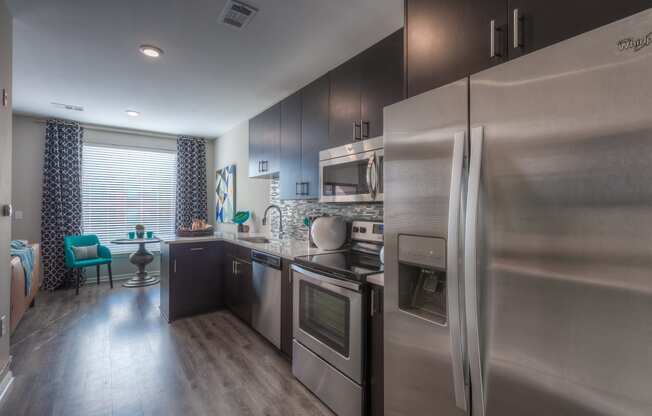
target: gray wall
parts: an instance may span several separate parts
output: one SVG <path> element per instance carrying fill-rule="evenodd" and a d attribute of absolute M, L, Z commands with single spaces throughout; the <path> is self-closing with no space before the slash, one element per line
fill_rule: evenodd
<path fill-rule="evenodd" d="M 33 117 L 18 115 L 14 115 L 13 138 L 13 186 L 12 199 L 15 211 L 21 211 L 23 218 L 19 219 L 14 216 L 13 223 L 12 238 L 39 241 L 40 235 L 43 155 L 44 151 L 45 124 Z M 176 149 L 176 141 L 174 137 L 157 135 L 145 135 L 138 132 L 117 132 L 95 129 L 91 128 L 84 129 L 84 142 L 172 150 Z M 214 141 L 209 139 L 207 149 L 207 167 L 209 206 L 209 218 L 214 218 L 214 204 L 211 199 L 214 192 Z M 112 267 L 114 275 L 119 277 L 133 274 L 134 266 L 129 263 L 127 254 L 117 254 Z M 147 269 L 152 271 L 159 270 L 160 262 L 157 255 L 156 259 Z M 89 275 L 94 278 L 94 272 L 90 271 Z"/>
<path fill-rule="evenodd" d="M 269 194 L 270 180 L 262 179 L 252 179 L 248 178 L 249 138 L 249 123 L 245 121 L 215 141 L 215 169 L 219 169 L 232 164 L 236 164 L 236 211 L 252 211 L 252 219 L 249 224 L 253 226 L 252 232 L 268 232 L 270 227 L 263 227 L 261 222 L 263 213 L 270 201 Z M 217 229 L 232 231 L 236 229 L 233 224 L 217 224 Z M 216 200 L 216 196 L 214 188 L 209 195 L 209 200 L 214 207 Z M 216 222 L 213 215 L 213 222 Z M 214 178 L 215 170 L 212 175 Z"/>
<path fill-rule="evenodd" d="M 4 0 L 0 0 L 0 93 L 2 88 L 6 88 L 10 98 L 9 107 L 0 106 L 0 205 L 9 204 L 11 199 L 11 175 L 12 117 L 11 103 L 12 69 L 12 19 Z M 11 222 L 9 218 L 0 217 L 0 247 L 2 247 L 2 254 L 0 254 L 0 316 L 6 317 L 5 325 L 6 331 L 0 339 L 0 387 L 9 373 L 10 338 L 9 333 L 11 277 L 8 247 L 11 233 Z"/>

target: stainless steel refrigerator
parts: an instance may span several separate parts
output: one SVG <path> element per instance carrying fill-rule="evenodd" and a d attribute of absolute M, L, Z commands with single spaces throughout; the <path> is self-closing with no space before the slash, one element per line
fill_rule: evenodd
<path fill-rule="evenodd" d="M 652 9 L 410 99 L 385 108 L 385 415 L 562 416 L 615 415 L 652 415 Z"/>

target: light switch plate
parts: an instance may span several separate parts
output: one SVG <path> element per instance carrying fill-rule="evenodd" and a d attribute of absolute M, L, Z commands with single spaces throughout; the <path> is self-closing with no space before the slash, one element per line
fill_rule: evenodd
<path fill-rule="evenodd" d="M 14 213 L 14 218 L 18 220 L 22 220 L 23 218 L 23 211 L 19 210 L 16 210 Z"/>

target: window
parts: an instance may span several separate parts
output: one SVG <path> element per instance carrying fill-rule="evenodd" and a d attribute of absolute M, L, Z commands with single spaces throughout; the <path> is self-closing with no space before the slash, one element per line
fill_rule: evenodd
<path fill-rule="evenodd" d="M 111 245 L 110 241 L 121 238 L 127 238 L 129 231 L 133 231 L 136 224 L 143 224 L 147 230 L 152 231 L 158 236 L 173 235 L 175 231 L 176 153 L 169 151 L 147 150 L 122 147 L 104 146 L 96 144 L 85 144 L 83 149 L 82 170 L 82 194 L 83 228 L 84 234 L 97 234 L 101 242 L 109 247 L 113 253 L 127 253 L 135 251 L 136 247 L 128 245 Z M 150 244 L 147 249 L 156 251 L 160 250 L 159 245 Z"/>

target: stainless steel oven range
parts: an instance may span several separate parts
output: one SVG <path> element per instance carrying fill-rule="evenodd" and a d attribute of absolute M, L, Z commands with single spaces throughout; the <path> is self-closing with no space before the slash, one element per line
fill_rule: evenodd
<path fill-rule="evenodd" d="M 351 228 L 352 246 L 350 250 L 299 257 L 292 267 L 293 289 L 293 374 L 339 416 L 359 416 L 364 414 L 365 380 L 366 317 L 367 293 L 365 282 L 366 276 L 382 271 L 379 253 L 383 239 L 383 223 L 354 222 Z"/>

